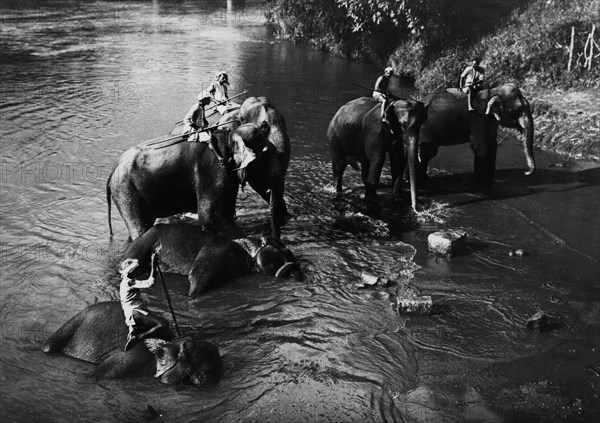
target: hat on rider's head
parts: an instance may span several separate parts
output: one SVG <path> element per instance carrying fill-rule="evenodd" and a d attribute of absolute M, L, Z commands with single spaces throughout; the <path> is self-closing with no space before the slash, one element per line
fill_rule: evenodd
<path fill-rule="evenodd" d="M 216 77 L 217 81 L 222 75 L 225 79 L 225 82 L 228 83 L 228 76 L 226 72 L 224 71 L 219 71 L 218 73 L 217 71 Z"/>
<path fill-rule="evenodd" d="M 388 66 L 388 68 L 387 66 L 384 70 L 385 73 L 391 72 L 389 73 L 393 73 L 394 72 L 393 68 Z"/>
<path fill-rule="evenodd" d="M 121 263 L 120 270 L 120 274 L 123 276 L 127 276 L 134 270 L 139 266 L 139 261 L 136 259 L 128 258 Z"/>

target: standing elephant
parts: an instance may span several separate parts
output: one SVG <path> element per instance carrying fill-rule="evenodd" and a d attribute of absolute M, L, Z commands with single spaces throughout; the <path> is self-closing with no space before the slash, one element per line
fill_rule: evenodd
<path fill-rule="evenodd" d="M 188 275 L 190 282 L 189 296 L 197 296 L 203 294 L 211 286 L 252 272 L 256 272 L 277 277 L 282 277 L 289 273 L 297 280 L 302 280 L 302 274 L 298 264 L 291 251 L 283 246 L 279 240 L 265 238 L 257 239 L 249 237 L 233 241 L 216 234 L 204 231 L 200 226 L 183 223 L 175 224 L 160 224 L 153 227 L 131 243 L 123 254 L 123 258 L 135 258 L 141 263 L 148 264 L 156 244 L 161 246 L 161 260 L 169 266 L 169 270 L 176 273 Z M 140 265 L 140 272 L 150 271 L 147 264 L 145 269 Z"/>
<path fill-rule="evenodd" d="M 283 184 L 284 174 L 274 148 L 267 138 L 270 129 L 266 123 L 259 127 L 253 124 L 242 125 L 231 131 L 213 131 L 217 146 L 225 160 L 225 166 L 220 164 L 215 154 L 210 151 L 205 143 L 183 141 L 172 144 L 139 145 L 128 150 L 123 155 L 107 180 L 107 195 L 109 228 L 112 235 L 111 218 L 111 197 L 115 203 L 129 230 L 131 238 L 135 239 L 152 227 L 157 218 L 188 212 L 197 212 L 199 221 L 205 229 L 226 231 L 236 229 L 234 220 L 236 199 L 239 186 L 249 182 L 270 188 L 272 193 L 270 198 L 272 233 L 275 238 L 280 238 L 279 215 L 283 209 Z"/>
<path fill-rule="evenodd" d="M 290 160 L 290 152 L 291 148 L 286 126 L 285 118 L 265 96 L 259 97 L 250 97 L 244 101 L 239 110 L 239 118 L 242 123 L 249 123 L 260 124 L 265 121 L 269 124 L 270 128 L 268 139 L 275 147 L 284 175 L 287 171 Z M 270 202 L 270 194 L 269 187 L 257 180 L 253 181 L 249 180 L 249 184 L 265 201 Z M 283 209 L 279 216 L 283 217 L 280 223 L 284 223 L 289 217 L 285 203 L 283 203 Z M 282 185 L 277 189 L 284 191 L 284 181 L 283 177 L 281 181 Z M 225 121 L 227 115 L 221 120 Z"/>
<path fill-rule="evenodd" d="M 223 365 L 217 348 L 211 343 L 193 340 L 188 337 L 175 338 L 170 329 L 165 328 L 154 333 L 155 338 L 150 338 L 136 344 L 127 351 L 123 351 L 128 331 L 120 303 L 115 301 L 96 303 L 86 308 L 68 321 L 44 342 L 42 350 L 47 353 L 62 353 L 89 362 L 99 364 L 91 375 L 97 378 L 115 378 L 145 376 L 159 377 L 164 384 L 191 384 L 200 385 L 206 382 L 216 382 L 221 377 Z"/>
<path fill-rule="evenodd" d="M 496 161 L 498 124 L 504 127 L 517 129 L 524 134 L 524 149 L 528 168 L 525 174 L 530 176 L 535 170 L 535 162 L 533 152 L 533 143 L 534 125 L 529 103 L 515 84 L 507 84 L 494 88 L 477 92 L 473 105 L 476 111 L 468 112 L 467 96 L 461 93 L 457 94 L 446 92 L 433 93 L 425 99 L 428 110 L 428 119 L 421 127 L 419 154 L 420 163 L 418 177 L 427 179 L 427 169 L 429 161 L 436 155 L 439 146 L 455 145 L 470 142 L 474 155 L 474 167 L 475 181 L 488 186 L 493 182 Z"/>
<path fill-rule="evenodd" d="M 386 116 L 389 126 L 381 122 L 381 104 L 369 97 L 363 97 L 350 101 L 339 109 L 330 122 L 327 133 L 332 159 L 334 181 L 338 194 L 342 189 L 342 176 L 348 163 L 357 169 L 356 162 L 361 163 L 361 174 L 367 197 L 375 196 L 384 162 L 386 153 L 389 154 L 392 177 L 392 194 L 399 194 L 401 190 L 403 171 L 408 160 L 412 206 L 416 211 L 416 185 L 415 176 L 420 127 L 428 116 L 423 103 L 398 99 L 391 102 L 386 110 Z"/>

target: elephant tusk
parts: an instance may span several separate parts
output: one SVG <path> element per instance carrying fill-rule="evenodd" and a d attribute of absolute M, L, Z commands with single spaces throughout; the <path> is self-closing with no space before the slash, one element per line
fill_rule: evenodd
<path fill-rule="evenodd" d="M 277 271 L 275 275 L 276 278 L 280 278 L 282 277 L 294 268 L 299 267 L 299 264 L 296 262 L 286 262 L 285 264 L 280 267 Z"/>

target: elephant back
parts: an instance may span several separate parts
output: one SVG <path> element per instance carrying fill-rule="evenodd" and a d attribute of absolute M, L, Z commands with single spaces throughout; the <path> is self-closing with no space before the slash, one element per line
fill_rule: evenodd
<path fill-rule="evenodd" d="M 64 344 L 62 352 L 72 357 L 93 363 L 99 363 L 115 352 L 123 349 L 128 331 L 120 303 L 116 301 L 96 303 L 85 309 L 66 323 L 56 334 L 67 328 L 72 331 L 72 335 Z M 172 332 L 168 330 L 160 336 L 168 340 L 173 338 Z M 72 326 L 75 321 L 76 326 Z M 47 343 L 51 341 L 52 337 Z"/>

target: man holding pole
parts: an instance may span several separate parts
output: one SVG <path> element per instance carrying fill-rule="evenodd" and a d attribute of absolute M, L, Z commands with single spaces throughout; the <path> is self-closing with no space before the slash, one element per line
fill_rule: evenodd
<path fill-rule="evenodd" d="M 127 340 L 125 346 L 125 352 L 133 347 L 136 343 L 162 328 L 168 328 L 168 322 L 164 319 L 149 312 L 145 306 L 141 296 L 140 290 L 152 287 L 155 280 L 155 272 L 158 266 L 158 257 L 157 252 L 153 252 L 151 259 L 151 270 L 149 278 L 144 280 L 139 280 L 132 277 L 132 273 L 138 268 L 139 264 L 138 260 L 129 258 L 123 261 L 121 265 L 120 271 L 122 278 L 120 285 L 120 299 L 125 318 L 125 322 L 129 329 Z"/>
<path fill-rule="evenodd" d="M 385 112 L 388 103 L 388 99 L 390 96 L 388 89 L 390 79 L 393 74 L 393 67 L 386 67 L 384 70 L 384 74 L 377 79 L 375 85 L 374 90 L 372 95 L 374 99 L 381 103 L 381 110 L 382 122 L 388 124 L 387 120 L 385 116 Z"/>
<path fill-rule="evenodd" d="M 224 159 L 213 145 L 212 134 L 207 130 L 201 130 L 209 125 L 206 116 L 205 108 L 211 101 L 211 96 L 207 93 L 203 92 L 198 95 L 198 103 L 194 104 L 183 119 L 183 124 L 182 135 L 190 133 L 188 141 L 207 143 L 209 149 L 214 153 L 221 164 L 224 164 Z"/>
<path fill-rule="evenodd" d="M 228 75 L 223 71 L 219 71 L 216 75 L 216 82 L 210 85 L 208 91 L 214 100 L 216 104 L 215 106 L 220 114 L 223 115 L 229 111 L 231 107 L 230 102 L 228 95 L 228 89 L 227 85 L 229 85 Z"/>

